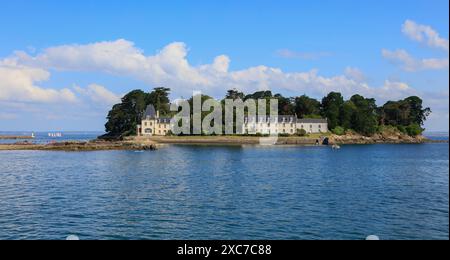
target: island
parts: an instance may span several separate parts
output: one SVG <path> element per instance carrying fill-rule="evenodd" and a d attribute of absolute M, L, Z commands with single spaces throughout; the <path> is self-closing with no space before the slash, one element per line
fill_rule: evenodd
<path fill-rule="evenodd" d="M 424 130 L 423 125 L 432 110 L 423 106 L 421 97 L 413 96 L 397 101 L 389 101 L 379 107 L 374 99 L 355 94 L 347 101 L 339 92 L 331 92 L 320 101 L 305 95 L 294 97 L 285 97 L 280 94 L 274 94 L 270 91 L 261 91 L 247 95 L 235 89 L 229 90 L 222 101 L 205 95 L 200 96 L 201 104 L 209 100 L 214 100 L 220 106 L 225 106 L 225 100 L 240 100 L 245 101 L 251 99 L 265 100 L 276 99 L 278 104 L 278 114 L 275 116 L 267 114 L 267 118 L 262 121 L 257 117 L 245 116 L 242 126 L 233 125 L 237 133 L 231 135 L 202 132 L 198 134 L 172 134 L 174 112 L 170 110 L 170 88 L 157 88 L 149 93 L 139 90 L 134 90 L 124 96 L 119 104 L 114 105 L 108 114 L 105 126 L 106 134 L 88 142 L 75 141 L 40 144 L 26 141 L 9 144 L 0 144 L 0 150 L 25 150 L 70 151 L 127 150 L 155 150 L 169 144 L 210 145 L 259 145 L 261 138 L 277 136 L 275 145 L 330 146 L 352 144 L 418 144 L 430 142 L 446 142 L 427 139 L 422 134 Z M 202 120 L 214 111 L 202 111 L 201 116 Z M 195 95 L 186 102 L 192 106 Z M 195 129 L 191 119 L 189 129 Z"/>

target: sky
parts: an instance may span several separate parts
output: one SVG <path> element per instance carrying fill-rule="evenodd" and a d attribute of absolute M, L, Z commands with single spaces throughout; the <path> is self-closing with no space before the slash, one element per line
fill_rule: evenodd
<path fill-rule="evenodd" d="M 187 98 L 196 90 L 217 98 L 223 97 L 227 89 L 236 88 L 248 93 L 260 90 L 268 90 L 288 96 L 308 95 L 320 99 L 331 91 L 340 91 L 347 99 L 356 93 L 375 98 L 380 105 L 389 100 L 399 100 L 412 95 L 419 95 L 433 111 L 425 126 L 430 131 L 448 131 L 449 123 L 449 11 L 448 0 L 373 0 L 269 1 L 265 0 L 177 1 L 102 0 L 96 1 L 17 0 L 0 2 L 0 131 L 103 131 L 108 110 L 126 93 L 134 89 L 150 90 L 162 86 L 172 89 L 171 99 Z"/>

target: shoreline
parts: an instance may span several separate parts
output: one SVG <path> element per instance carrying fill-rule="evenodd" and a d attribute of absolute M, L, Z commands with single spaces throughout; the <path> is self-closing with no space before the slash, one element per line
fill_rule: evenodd
<path fill-rule="evenodd" d="M 32 136 L 27 136 L 11 135 L 12 136 L 6 135 L 0 135 L 0 140 L 25 140 L 34 139 L 34 137 Z"/>
<path fill-rule="evenodd" d="M 72 141 L 43 144 L 37 144 L 30 142 L 19 142 L 11 144 L 0 144 L 0 151 L 63 151 L 72 152 L 95 151 L 118 151 L 122 150 L 135 151 L 156 150 L 166 145 L 195 145 L 204 146 L 208 145 L 235 146 L 249 145 L 256 146 L 260 145 L 260 137 L 248 136 L 184 136 L 180 137 L 176 136 L 155 136 L 153 137 L 128 137 L 121 141 L 110 141 L 94 140 L 86 142 L 78 141 Z M 448 140 L 433 140 L 420 136 L 416 137 L 394 136 L 384 136 L 380 135 L 371 137 L 352 135 L 339 136 L 335 135 L 326 135 L 314 137 L 278 137 L 275 146 L 321 146 L 323 147 L 335 145 L 357 145 L 380 144 L 414 144 L 437 143 L 448 143 Z M 329 143 L 323 143 L 327 139 Z"/>

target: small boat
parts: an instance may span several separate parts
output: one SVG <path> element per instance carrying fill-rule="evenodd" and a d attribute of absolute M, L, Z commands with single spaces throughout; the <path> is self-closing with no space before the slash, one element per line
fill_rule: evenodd
<path fill-rule="evenodd" d="M 338 150 L 342 148 L 338 145 L 336 144 L 332 146 L 333 151 L 334 150 Z"/>

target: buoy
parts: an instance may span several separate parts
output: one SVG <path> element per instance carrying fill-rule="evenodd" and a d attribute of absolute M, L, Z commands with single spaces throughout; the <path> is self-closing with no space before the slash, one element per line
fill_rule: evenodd
<path fill-rule="evenodd" d="M 378 241 L 381 239 L 377 236 L 375 235 L 371 235 L 367 237 L 366 240 L 369 241 Z"/>

